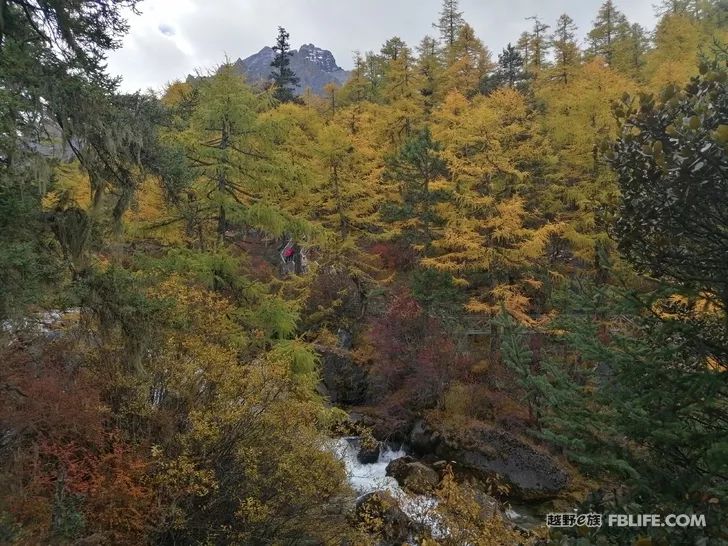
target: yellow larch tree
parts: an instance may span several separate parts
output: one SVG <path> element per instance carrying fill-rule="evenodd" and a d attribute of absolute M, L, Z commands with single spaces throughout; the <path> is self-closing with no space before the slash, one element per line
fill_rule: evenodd
<path fill-rule="evenodd" d="M 639 88 L 637 83 L 607 66 L 602 58 L 597 57 L 575 69 L 567 84 L 559 80 L 540 79 L 535 89 L 536 97 L 544 104 L 545 112 L 539 119 L 557 154 L 558 160 L 557 182 L 553 188 L 557 198 L 563 205 L 562 218 L 567 224 L 563 235 L 568 244 L 568 252 L 586 264 L 595 263 L 598 258 L 597 247 L 610 245 L 606 230 L 606 223 L 601 215 L 608 212 L 618 196 L 613 174 L 602 162 L 599 150 L 600 142 L 615 135 L 617 127 L 611 104 L 625 93 L 634 92 Z"/>
<path fill-rule="evenodd" d="M 472 299 L 467 308 L 474 312 L 497 313 L 502 303 L 515 315 L 525 321 L 530 310 L 528 294 L 541 284 L 529 272 L 539 268 L 535 265 L 541 260 L 545 268 L 545 253 L 551 237 L 560 233 L 563 227 L 554 217 L 553 211 L 541 211 L 537 208 L 547 202 L 546 172 L 554 161 L 549 145 L 538 132 L 526 98 L 514 89 L 504 88 L 470 102 L 460 93 L 452 92 L 433 114 L 433 134 L 446 144 L 442 153 L 449 169 L 448 189 L 454 197 L 439 207 L 439 214 L 447 220 L 440 237 L 433 242 L 434 254 L 423 260 L 423 265 L 450 272 L 471 288 Z M 488 282 L 474 281 L 473 275 L 484 273 L 488 276 Z"/>

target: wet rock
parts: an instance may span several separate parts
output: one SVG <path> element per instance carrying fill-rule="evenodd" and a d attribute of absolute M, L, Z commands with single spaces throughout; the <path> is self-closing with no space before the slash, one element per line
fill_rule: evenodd
<path fill-rule="evenodd" d="M 449 464 L 448 461 L 442 460 L 438 460 L 434 462 L 431 465 L 434 470 L 441 474 L 445 472 Z"/>
<path fill-rule="evenodd" d="M 494 497 L 476 488 L 472 489 L 474 499 L 480 508 L 480 517 L 483 519 L 489 519 L 501 515 L 502 513 L 501 507 L 499 501 Z"/>
<path fill-rule="evenodd" d="M 353 346 L 353 334 L 349 331 L 342 328 L 337 329 L 337 343 L 338 347 L 347 350 L 351 350 Z"/>
<path fill-rule="evenodd" d="M 362 496 L 356 503 L 356 518 L 362 528 L 366 531 L 383 539 L 389 543 L 399 544 L 407 540 L 414 527 L 412 522 L 399 506 L 395 498 L 383 491 L 376 491 Z"/>
<path fill-rule="evenodd" d="M 378 461 L 381 449 L 380 443 L 374 440 L 368 439 L 362 441 L 357 454 L 357 458 L 361 464 L 372 464 Z"/>
<path fill-rule="evenodd" d="M 405 456 L 392 461 L 387 465 L 386 474 L 395 478 L 401 487 L 405 488 L 413 493 L 422 495 L 433 493 L 439 482 L 439 475 L 435 470 L 417 461 L 411 457 Z"/>
<path fill-rule="evenodd" d="M 569 474 L 553 457 L 515 435 L 488 424 L 471 422 L 461 424 L 447 423 L 432 419 L 417 422 L 410 435 L 411 446 L 419 453 L 426 449 L 443 458 L 454 461 L 485 481 L 491 480 L 498 475 L 510 488 L 509 497 L 525 501 L 543 500 L 553 498 L 565 488 L 569 481 Z"/>
<path fill-rule="evenodd" d="M 405 456 L 395 459 L 388 463 L 385 471 L 386 475 L 394 477 L 399 483 L 401 478 L 403 481 L 406 471 L 406 466 L 417 461 L 417 460 L 410 456 L 405 455 Z"/>
<path fill-rule="evenodd" d="M 364 399 L 368 388 L 367 375 L 365 371 L 355 363 L 346 351 L 341 350 L 321 351 L 321 371 L 322 381 L 332 403 L 343 404 L 354 404 L 361 403 Z"/>
<path fill-rule="evenodd" d="M 374 406 L 357 406 L 350 414 L 353 420 L 366 426 L 371 432 L 373 436 L 383 442 L 404 443 L 408 443 L 410 430 L 414 421 L 406 416 L 393 416 Z"/>
<path fill-rule="evenodd" d="M 410 432 L 409 443 L 412 449 L 417 453 L 422 455 L 426 455 L 434 452 L 437 445 L 438 436 L 438 432 L 429 427 L 424 419 L 419 419 L 414 424 Z"/>

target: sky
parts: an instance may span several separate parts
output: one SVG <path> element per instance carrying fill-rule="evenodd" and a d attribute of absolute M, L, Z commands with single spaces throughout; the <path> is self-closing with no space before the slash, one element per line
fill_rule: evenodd
<path fill-rule="evenodd" d="M 110 73 L 123 77 L 121 88 L 125 91 L 144 89 L 162 90 L 166 84 L 198 70 L 203 72 L 221 63 L 226 56 L 233 60 L 246 57 L 275 42 L 278 26 L 284 26 L 290 34 L 291 46 L 296 49 L 307 42 L 332 51 L 339 65 L 346 69 L 351 69 L 354 51 L 377 51 L 388 38 L 398 36 L 414 48 L 426 34 L 435 36 L 437 31 L 431 27 L 440 12 L 441 0 L 144 0 L 137 6 L 142 15 L 129 14 L 130 31 L 124 39 L 122 47 L 109 55 L 108 64 Z M 591 26 L 602 0 L 460 0 L 460 8 L 466 20 L 493 54 L 494 59 L 508 42 L 515 42 L 521 33 L 533 24 L 525 18 L 536 15 L 545 23 L 553 26 L 560 14 L 567 13 L 574 19 L 582 39 Z M 637 22 L 651 30 L 655 23 L 653 0 L 615 0 L 617 7 L 626 14 L 630 22 Z"/>

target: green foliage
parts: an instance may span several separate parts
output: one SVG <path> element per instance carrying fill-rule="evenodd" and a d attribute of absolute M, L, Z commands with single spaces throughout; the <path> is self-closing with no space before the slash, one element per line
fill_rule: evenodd
<path fill-rule="evenodd" d="M 438 311 L 454 311 L 464 302 L 464 295 L 459 287 L 455 285 L 452 273 L 429 268 L 418 268 L 413 271 L 411 282 L 412 294 L 419 303 L 432 314 L 439 315 Z"/>
<path fill-rule="evenodd" d="M 41 301 L 44 294 L 51 290 L 52 284 L 62 282 L 62 267 L 59 259 L 52 251 L 56 246 L 50 234 L 45 232 L 38 210 L 40 205 L 38 197 L 31 194 L 17 192 L 16 188 L 0 185 L 0 284 L 4 287 L 0 291 L 0 317 L 6 318 L 22 312 L 28 304 Z"/>
<path fill-rule="evenodd" d="M 75 286 L 81 306 L 95 319 L 99 333 L 109 340 L 118 330 L 122 336 L 124 345 L 122 359 L 127 367 L 139 369 L 142 364 L 144 354 L 156 332 L 148 327 L 157 321 L 160 313 L 166 306 L 165 302 L 149 300 L 139 285 L 141 277 L 121 267 L 112 266 L 103 271 L 91 269 Z"/>
<path fill-rule="evenodd" d="M 426 37 L 415 50 L 395 35 L 376 52 L 358 53 L 349 83 L 296 100 L 287 31 L 279 27 L 269 89 L 249 86 L 230 62 L 209 75 L 171 84 L 161 99 L 149 93 L 119 94 L 103 64 L 127 27 L 122 15 L 134 0 L 0 0 L 0 317 L 7 342 L 0 345 L 0 541 L 21 543 L 198 544 L 364 544 L 346 512 L 354 501 L 341 464 L 328 449 L 325 434 L 341 420 L 341 410 L 326 407 L 321 393 L 317 350 L 340 370 L 334 383 L 353 382 L 366 403 L 403 437 L 421 413 L 440 408 L 465 425 L 507 426 L 540 438 L 553 455 L 566 457 L 599 484 L 583 507 L 606 513 L 705 513 L 707 529 L 648 529 L 654 543 L 720 542 L 726 535 L 728 308 L 727 120 L 724 10 L 720 1 L 665 3 L 650 47 L 642 30 L 606 1 L 595 18 L 588 52 L 579 51 L 572 19 L 564 13 L 551 30 L 540 19 L 492 65 L 488 51 L 453 0 L 445 0 L 437 25 L 441 41 Z M 509 544 L 524 540 L 500 518 L 485 518 L 479 498 L 445 469 L 437 511 L 449 533 L 443 544 Z M 604 529 L 569 540 L 631 543 L 638 537 L 631 529 Z M 281 250 L 288 241 L 309 262 L 297 275 L 281 275 Z M 19 333 L 5 327 L 5 317 L 24 317 L 30 327 Z M 719 61 L 695 66 L 699 49 L 717 53 Z M 597 143 L 619 135 L 608 153 L 609 171 Z M 610 102 L 626 92 L 640 99 L 625 98 L 612 116 Z M 671 84 L 659 97 L 639 92 Z"/>
<path fill-rule="evenodd" d="M 290 337 L 296 330 L 296 326 L 299 318 L 297 313 L 291 308 L 291 304 L 277 297 L 271 296 L 262 299 L 259 306 L 253 313 L 249 312 L 243 312 L 250 324 L 260 330 L 265 334 L 264 339 L 285 339 Z"/>
<path fill-rule="evenodd" d="M 593 27 L 588 36 L 591 46 L 591 53 L 602 56 L 607 63 L 611 65 L 615 63 L 620 42 L 624 40 L 629 31 L 629 25 L 625 15 L 616 8 L 612 0 L 606 0 L 600 7 L 598 14 Z"/>
<path fill-rule="evenodd" d="M 728 355 L 724 318 L 700 316 L 695 307 L 670 297 L 676 288 L 666 286 L 649 293 L 638 294 L 586 287 L 567 296 L 570 302 L 556 328 L 567 331 L 565 342 L 583 358 L 583 363 L 571 368 L 555 361 L 545 368 L 549 386 L 544 393 L 552 392 L 545 419 L 546 438 L 565 447 L 568 455 L 604 479 L 625 480 L 627 487 L 617 498 L 605 499 L 602 508 L 608 511 L 623 507 L 637 513 L 649 509 L 665 513 L 705 513 L 709 521 L 705 529 L 652 529 L 650 535 L 674 542 L 696 539 L 703 534 L 716 537 L 725 532 L 721 518 L 728 489 L 725 461 L 719 462 L 714 455 L 724 451 L 725 421 L 728 410 L 728 394 L 723 376 Z M 623 530 L 621 538 L 631 535 Z"/>
<path fill-rule="evenodd" d="M 493 321 L 500 329 L 499 336 L 501 343 L 500 349 L 503 361 L 515 375 L 520 387 L 524 393 L 523 399 L 529 410 L 529 416 L 538 419 L 541 391 L 542 385 L 539 384 L 539 379 L 534 369 L 535 358 L 526 345 L 529 332 L 508 314 L 504 307 L 500 315 Z"/>
<path fill-rule="evenodd" d="M 493 74 L 483 80 L 480 87 L 481 92 L 487 94 L 498 87 L 505 86 L 518 89 L 524 92 L 528 80 L 530 76 L 524 69 L 524 61 L 521 55 L 516 48 L 509 43 L 502 51 L 499 55 L 497 65 Z"/>
<path fill-rule="evenodd" d="M 433 238 L 433 230 L 441 220 L 435 211 L 435 203 L 443 198 L 441 193 L 431 187 L 434 182 L 447 174 L 447 166 L 440 155 L 441 145 L 432 138 L 430 130 L 426 127 L 404 143 L 397 153 L 388 159 L 384 178 L 397 184 L 401 197 L 401 204 L 390 206 L 384 216 L 391 216 L 403 226 L 402 230 L 406 239 L 416 245 L 429 246 Z"/>
<path fill-rule="evenodd" d="M 310 378 L 314 377 L 317 367 L 317 358 L 315 354 L 308 345 L 299 342 L 295 340 L 288 340 L 276 344 L 274 349 L 271 354 L 271 358 L 280 358 L 290 363 L 291 371 L 295 376 L 302 377 L 308 376 Z"/>
<path fill-rule="evenodd" d="M 614 230 L 620 248 L 639 269 L 657 277 L 672 279 L 703 291 L 726 309 L 728 305 L 728 280 L 725 258 L 728 254 L 728 242 L 725 237 L 728 226 L 728 207 L 724 198 L 728 191 L 728 74 L 724 67 L 704 65 L 701 69 L 702 75 L 693 79 L 683 90 L 669 85 L 659 97 L 644 94 L 638 99 L 628 98 L 616 109 L 623 122 L 620 138 L 608 155 L 619 177 L 620 190 L 623 197 Z"/>
<path fill-rule="evenodd" d="M 433 27 L 438 29 L 440 33 L 440 40 L 443 45 L 448 46 L 452 46 L 457 38 L 459 32 L 465 23 L 462 12 L 459 9 L 459 4 L 458 0 L 443 0 L 442 7 L 439 19 L 437 23 L 433 24 Z"/>
<path fill-rule="evenodd" d="M 145 255 L 139 256 L 138 261 L 143 268 L 149 270 L 156 270 L 163 275 L 178 274 L 188 276 L 209 289 L 216 290 L 231 289 L 237 293 L 249 287 L 249 281 L 241 274 L 239 261 L 225 248 L 207 252 L 202 252 L 191 249 L 172 248 L 161 257 L 153 257 Z"/>
<path fill-rule="evenodd" d="M 556 25 L 555 30 L 551 38 L 551 45 L 554 49 L 555 61 L 555 71 L 558 76 L 564 83 L 568 83 L 569 73 L 578 64 L 579 52 L 575 37 L 575 32 L 577 28 L 572 19 L 566 14 L 562 14 L 559 18 Z"/>
<path fill-rule="evenodd" d="M 275 70 L 271 75 L 275 88 L 274 93 L 275 98 L 281 102 L 291 102 L 295 99 L 294 91 L 299 82 L 299 78 L 295 74 L 290 67 L 290 57 L 294 53 L 290 51 L 289 38 L 289 34 L 283 27 L 279 27 L 276 43 L 272 49 L 276 53 L 271 65 Z"/>

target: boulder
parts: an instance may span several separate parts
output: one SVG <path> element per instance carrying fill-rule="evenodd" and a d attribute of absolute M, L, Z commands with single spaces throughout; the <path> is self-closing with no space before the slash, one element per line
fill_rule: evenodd
<path fill-rule="evenodd" d="M 364 400 L 368 387 L 367 376 L 366 372 L 356 364 L 346 350 L 321 350 L 321 375 L 322 381 L 331 402 L 337 404 L 357 404 Z"/>
<path fill-rule="evenodd" d="M 478 477 L 487 481 L 499 476 L 510 488 L 509 497 L 525 501 L 544 500 L 554 498 L 566 487 L 569 481 L 569 473 L 553 457 L 515 435 L 493 426 L 483 423 L 470 421 L 456 424 L 429 419 L 418 422 L 410 435 L 411 446 L 420 453 L 422 449 L 429 449 L 441 458 L 455 461 L 460 466 L 472 472 Z"/>
<path fill-rule="evenodd" d="M 389 463 L 386 468 L 386 474 L 395 478 L 401 487 L 405 488 L 413 493 L 423 495 L 433 493 L 439 482 L 439 476 L 437 472 L 431 468 L 415 460 L 412 457 L 406 456 L 394 460 Z"/>
<path fill-rule="evenodd" d="M 424 419 L 418 419 L 414 424 L 410 432 L 409 439 L 409 443 L 413 451 L 424 456 L 431 453 L 434 453 L 437 445 L 438 433 L 430 427 L 428 425 Z"/>
<path fill-rule="evenodd" d="M 400 544 L 407 540 L 414 528 L 413 523 L 402 510 L 395 499 L 385 491 L 376 491 L 362 496 L 357 501 L 355 513 L 357 521 L 364 530 L 385 540 L 387 544 Z"/>
<path fill-rule="evenodd" d="M 353 347 L 353 335 L 350 331 L 343 328 L 339 328 L 336 333 L 337 341 L 337 346 L 342 349 L 347 350 L 351 350 Z"/>
<path fill-rule="evenodd" d="M 472 488 L 472 494 L 474 499 L 480 508 L 480 517 L 483 519 L 488 519 L 502 515 L 501 505 L 497 499 L 477 488 Z"/>
<path fill-rule="evenodd" d="M 379 442 L 370 438 L 366 438 L 361 441 L 357 455 L 358 461 L 362 464 L 370 464 L 377 463 L 380 455 L 381 447 Z"/>
<path fill-rule="evenodd" d="M 401 481 L 403 481 L 406 474 L 406 466 L 417 461 L 412 456 L 404 456 L 393 460 L 388 463 L 385 471 L 387 476 L 393 476 L 401 486 Z"/>

